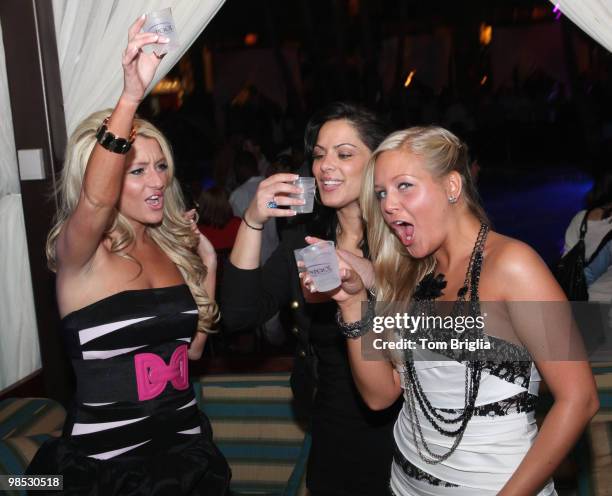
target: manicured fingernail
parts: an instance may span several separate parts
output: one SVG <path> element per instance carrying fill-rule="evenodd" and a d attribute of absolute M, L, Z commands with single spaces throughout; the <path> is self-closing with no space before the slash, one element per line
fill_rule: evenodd
<path fill-rule="evenodd" d="M 163 43 L 167 43 L 171 40 L 170 39 L 164 36 L 160 36 L 157 40 Z"/>
<path fill-rule="evenodd" d="M 141 20 L 146 18 L 146 14 L 142 14 L 140 18 Z"/>

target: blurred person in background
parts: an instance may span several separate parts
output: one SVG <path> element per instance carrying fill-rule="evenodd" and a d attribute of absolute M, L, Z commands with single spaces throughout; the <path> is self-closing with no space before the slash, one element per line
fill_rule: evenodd
<path fill-rule="evenodd" d="M 584 239 L 585 245 L 585 258 L 588 262 L 596 250 L 601 254 L 601 258 L 596 256 L 597 264 L 587 268 L 587 273 L 589 301 L 612 302 L 612 271 L 605 261 L 606 253 L 605 244 L 598 249 L 606 237 L 612 230 L 612 172 L 608 170 L 598 175 L 595 180 L 593 188 L 588 194 L 586 200 L 586 209 L 578 212 L 571 221 L 565 233 L 565 240 L 564 253 L 568 252 L 578 241 L 580 237 L 580 227 L 586 215 L 586 231 Z"/>

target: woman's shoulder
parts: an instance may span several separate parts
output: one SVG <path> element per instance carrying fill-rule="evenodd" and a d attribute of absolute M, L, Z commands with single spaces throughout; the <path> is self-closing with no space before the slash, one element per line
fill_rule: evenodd
<path fill-rule="evenodd" d="M 500 296 L 504 299 L 513 299 L 517 298 L 528 300 L 539 297 L 545 298 L 546 300 L 563 296 L 546 264 L 535 250 L 525 242 L 498 233 L 492 232 L 489 237 L 485 251 L 485 260 L 487 277 L 498 289 Z"/>
<path fill-rule="evenodd" d="M 508 264 L 528 262 L 534 258 L 540 259 L 538 255 L 533 248 L 526 243 L 517 239 L 495 232 L 490 232 L 488 238 L 485 252 L 485 256 L 488 260 L 499 263 Z"/>

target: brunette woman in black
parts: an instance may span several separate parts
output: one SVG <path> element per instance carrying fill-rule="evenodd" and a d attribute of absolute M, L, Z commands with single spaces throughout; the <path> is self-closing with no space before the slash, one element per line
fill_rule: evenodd
<path fill-rule="evenodd" d="M 297 225 L 285 234 L 280 245 L 263 267 L 259 267 L 262 227 L 269 218 L 295 216 L 293 210 L 273 207 L 300 204 L 300 200 L 289 198 L 287 194 L 300 192 L 291 182 L 298 177 L 293 174 L 276 174 L 263 181 L 245 214 L 223 278 L 221 304 L 225 327 L 234 330 L 245 329 L 262 324 L 284 306 L 291 305 L 294 319 L 293 331 L 299 343 L 292 378 L 292 386 L 298 407 L 310 406 L 312 442 L 307 471 L 307 484 L 312 496 L 368 495 L 379 496 L 387 494 L 392 456 L 392 428 L 399 409 L 399 404 L 381 412 L 373 412 L 363 402 L 353 382 L 344 339 L 339 332 L 335 319 L 336 305 L 328 296 L 302 292 L 293 250 L 306 246 L 306 235 L 334 241 L 345 257 L 353 262 L 369 254 L 358 200 L 362 182 L 362 173 L 371 153 L 386 136 L 388 130 L 374 114 L 361 107 L 340 102 L 329 105 L 311 118 L 305 132 L 305 152 L 310 161 L 317 186 L 318 205 L 311 221 Z"/>

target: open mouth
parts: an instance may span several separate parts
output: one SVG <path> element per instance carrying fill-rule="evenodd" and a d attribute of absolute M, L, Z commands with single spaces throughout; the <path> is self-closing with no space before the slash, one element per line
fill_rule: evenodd
<path fill-rule="evenodd" d="M 163 208 L 163 195 L 161 194 L 156 194 L 150 196 L 145 199 L 145 203 L 151 208 L 155 210 L 159 210 Z"/>
<path fill-rule="evenodd" d="M 326 178 L 320 182 L 321 187 L 323 191 L 333 191 L 337 189 L 342 185 L 344 181 L 336 179 Z"/>
<path fill-rule="evenodd" d="M 413 242 L 414 236 L 414 225 L 405 221 L 398 220 L 392 222 L 391 226 L 400 240 L 405 246 L 409 246 Z"/>

